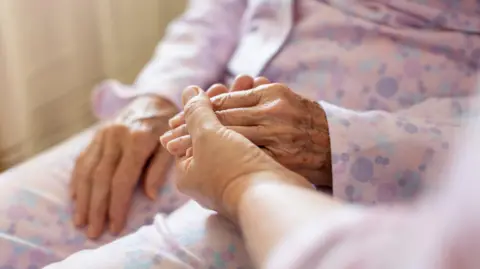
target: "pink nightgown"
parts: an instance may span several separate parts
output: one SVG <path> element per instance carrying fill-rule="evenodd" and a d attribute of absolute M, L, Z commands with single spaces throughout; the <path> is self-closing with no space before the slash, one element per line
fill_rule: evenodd
<path fill-rule="evenodd" d="M 454 137 L 465 119 L 475 115 L 476 107 L 467 102 L 474 94 L 480 57 L 480 2 L 472 0 L 191 0 L 187 11 L 171 24 L 155 55 L 132 86 L 125 86 L 109 80 L 95 90 L 93 97 L 94 109 L 101 118 L 109 118 L 135 97 L 144 94 L 158 94 L 179 104 L 181 92 L 186 85 L 195 84 L 204 87 L 219 81 L 230 82 L 237 74 L 262 75 L 273 81 L 286 83 L 295 91 L 322 104 L 328 115 L 332 147 L 334 195 L 346 201 L 365 204 L 390 203 L 413 200 L 424 188 L 436 188 L 437 176 L 450 154 Z M 176 192 L 173 186 L 174 173 L 154 204 L 140 194 L 136 196 L 127 231 L 131 234 L 104 246 L 114 238 L 107 235 L 97 242 L 89 241 L 81 231 L 74 229 L 70 219 L 70 203 L 67 188 L 75 158 L 92 134 L 93 128 L 27 163 L 0 175 L 0 213 L 5 217 L 0 220 L 0 268 L 37 268 L 62 259 L 79 250 L 97 248 L 92 251 L 85 251 L 49 268 L 252 268 L 240 237 L 234 229 L 192 202 L 176 209 L 188 200 Z"/>

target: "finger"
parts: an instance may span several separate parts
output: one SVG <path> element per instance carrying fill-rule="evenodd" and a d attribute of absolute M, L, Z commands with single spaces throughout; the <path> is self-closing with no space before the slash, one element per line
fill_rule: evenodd
<path fill-rule="evenodd" d="M 239 108 L 223 110 L 216 112 L 217 117 L 221 123 L 225 126 L 252 126 L 261 125 L 266 119 L 265 113 L 260 109 L 256 107 L 248 107 L 246 108 Z"/>
<path fill-rule="evenodd" d="M 206 93 L 209 98 L 211 98 L 218 95 L 229 92 L 228 91 L 228 89 L 225 85 L 221 84 L 214 84 L 208 89 Z"/>
<path fill-rule="evenodd" d="M 192 140 L 191 136 L 187 134 L 187 135 L 179 137 L 170 141 L 167 145 L 166 147 L 169 153 L 178 157 L 186 156 L 186 152 L 188 148 L 192 147 Z"/>
<path fill-rule="evenodd" d="M 269 145 L 270 140 L 269 142 L 268 137 L 272 134 L 262 126 L 229 126 L 228 128 L 242 135 L 248 139 L 253 143 L 259 146 Z M 169 141 L 166 145 L 166 149 L 173 155 L 180 157 L 189 157 L 193 156 L 192 140 L 190 135 L 185 131 L 184 135 L 178 137 L 174 139 Z"/>
<path fill-rule="evenodd" d="M 226 94 L 222 94 L 211 99 L 213 109 L 216 111 L 236 108 L 249 107 L 257 106 L 260 102 L 262 97 L 262 91 L 261 93 L 262 87 L 248 90 L 233 92 Z"/>
<path fill-rule="evenodd" d="M 158 193 L 159 188 L 165 183 L 167 173 L 173 160 L 171 155 L 163 148 L 159 147 L 156 153 L 151 161 L 148 166 L 147 169 L 146 177 L 144 185 L 144 190 L 147 196 L 152 200 L 156 200 Z"/>
<path fill-rule="evenodd" d="M 181 111 L 169 120 L 169 124 L 170 128 L 174 129 L 183 124 L 185 124 L 184 111 Z"/>
<path fill-rule="evenodd" d="M 228 128 L 242 135 L 258 146 L 262 146 L 269 145 L 270 143 L 269 137 L 271 137 L 272 133 L 268 131 L 266 127 L 260 126 L 228 126 Z M 176 138 L 169 141 L 168 144 L 165 144 L 166 149 L 173 155 L 180 157 L 186 156 L 190 158 L 193 151 L 192 144 L 192 140 L 183 124 L 181 130 L 182 135 L 177 136 Z M 189 148 L 192 152 L 188 152 Z"/>
<path fill-rule="evenodd" d="M 200 88 L 196 87 L 189 87 L 184 91 L 183 96 L 184 103 L 186 104 L 184 109 L 187 128 L 193 140 L 194 140 L 205 132 L 206 129 L 219 128 L 221 125 L 215 113 L 212 108 L 210 100 L 206 95 Z"/>
<path fill-rule="evenodd" d="M 242 75 L 237 77 L 234 82 L 230 90 L 233 91 L 239 91 L 251 89 L 254 87 L 254 82 L 253 78 L 247 75 Z M 228 92 L 228 89 L 222 84 L 216 84 L 207 90 L 207 96 L 211 98 Z M 169 121 L 169 126 L 173 129 L 185 123 L 184 115 L 183 111 L 172 117 Z M 269 83 L 268 79 L 264 78 L 265 77 L 261 77 L 256 79 L 258 85 L 268 84 Z"/>
<path fill-rule="evenodd" d="M 99 162 L 102 154 L 102 150 L 103 132 L 99 131 L 95 136 L 88 148 L 83 159 L 82 160 L 75 169 L 75 177 L 77 177 L 76 181 L 75 192 L 74 224 L 78 227 L 84 226 L 87 221 L 89 204 L 90 203 L 92 178 L 92 174 L 94 170 Z"/>
<path fill-rule="evenodd" d="M 240 75 L 236 77 L 230 89 L 231 92 L 240 91 L 251 89 L 252 89 L 254 84 L 254 80 L 251 76 L 247 75 Z"/>
<path fill-rule="evenodd" d="M 208 90 L 207 95 L 207 96 L 211 98 L 228 92 L 228 90 L 224 85 L 220 84 L 215 84 Z M 173 117 L 169 120 L 169 125 L 172 129 L 177 127 L 185 123 L 185 115 L 184 110 Z M 185 106 L 187 101 L 186 98 L 185 94 L 189 88 L 195 89 L 199 89 L 198 87 L 194 86 L 189 86 L 184 92 L 182 98 L 183 105 Z"/>
<path fill-rule="evenodd" d="M 188 158 L 192 157 L 193 155 L 193 148 L 192 147 L 188 149 L 187 149 L 185 157 Z"/>
<path fill-rule="evenodd" d="M 105 143 L 105 147 L 100 161 L 93 175 L 91 197 L 89 209 L 88 222 L 89 224 L 87 232 L 87 236 L 92 239 L 98 238 L 104 232 L 105 223 L 107 220 L 107 212 L 109 203 L 110 189 L 110 184 L 121 155 L 121 149 L 118 142 L 120 139 L 119 134 L 111 130 L 106 136 Z"/>
<path fill-rule="evenodd" d="M 83 149 L 78 156 L 75 162 L 74 168 L 71 175 L 71 178 L 69 186 L 69 192 L 73 201 L 76 197 L 76 193 L 77 185 L 78 181 L 84 178 L 88 173 L 86 173 L 89 169 L 88 170 L 85 166 L 86 164 L 85 160 L 87 153 L 97 144 L 93 143 L 95 137 L 100 134 L 95 134 L 92 138 L 91 142 Z M 93 168 L 89 170 L 93 172 Z"/>
<path fill-rule="evenodd" d="M 254 79 L 253 87 L 251 88 L 255 88 L 266 84 L 270 84 L 271 82 L 265 77 L 258 77 Z"/>
<path fill-rule="evenodd" d="M 85 177 L 85 173 L 86 169 L 84 169 L 85 163 L 84 165 L 84 161 L 87 151 L 88 153 L 88 147 L 82 152 L 81 152 L 75 162 L 74 168 L 72 172 L 72 175 L 69 186 L 69 192 L 72 200 L 76 200 L 76 194 L 77 183 L 80 179 Z"/>
<path fill-rule="evenodd" d="M 110 232 L 117 235 L 124 228 L 132 197 L 135 188 L 138 182 L 145 164 L 153 152 L 145 146 L 145 136 L 137 135 L 134 134 L 126 146 L 121 159 L 111 183 L 111 194 L 109 210 Z"/>
<path fill-rule="evenodd" d="M 163 147 L 167 147 L 165 146 L 171 141 L 179 137 L 184 136 L 188 134 L 188 131 L 185 123 L 172 130 L 167 132 L 163 135 L 160 137 L 160 141 Z"/>

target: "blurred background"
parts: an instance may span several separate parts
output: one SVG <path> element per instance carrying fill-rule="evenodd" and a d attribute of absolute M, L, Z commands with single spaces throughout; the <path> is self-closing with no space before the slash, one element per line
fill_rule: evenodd
<path fill-rule="evenodd" d="M 156 44 L 161 38 L 167 23 L 184 9 L 185 0 L 17 0 L 0 0 L 0 171 L 28 158 L 93 124 L 95 119 L 92 115 L 90 105 L 90 93 L 94 85 L 107 78 L 113 78 L 125 83 L 132 83 L 135 77 L 152 55 Z"/>

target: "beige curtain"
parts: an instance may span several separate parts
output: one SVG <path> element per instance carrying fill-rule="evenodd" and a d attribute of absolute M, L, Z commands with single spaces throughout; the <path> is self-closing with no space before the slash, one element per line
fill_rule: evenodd
<path fill-rule="evenodd" d="M 156 44 L 163 34 L 163 30 L 168 21 L 182 10 L 184 1 L 144 0 L 0 0 L 0 169 L 8 167 L 33 155 L 92 124 L 94 119 L 90 111 L 90 91 L 95 84 L 106 78 L 114 78 L 126 83 L 131 83 L 135 76 L 150 57 Z"/>

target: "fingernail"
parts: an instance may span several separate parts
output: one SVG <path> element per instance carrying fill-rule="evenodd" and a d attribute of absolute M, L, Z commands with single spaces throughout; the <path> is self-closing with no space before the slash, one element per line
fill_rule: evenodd
<path fill-rule="evenodd" d="M 157 198 L 157 193 L 156 189 L 152 188 L 148 190 L 148 195 L 151 200 L 156 200 Z"/>
<path fill-rule="evenodd" d="M 185 89 L 183 94 L 184 104 L 185 104 L 193 98 L 199 94 L 199 88 L 195 86 L 190 86 Z"/>
<path fill-rule="evenodd" d="M 111 234 L 113 235 L 117 235 L 118 233 L 116 228 L 114 224 L 115 223 L 110 223 L 109 228 Z"/>
<path fill-rule="evenodd" d="M 88 227 L 87 236 L 91 239 L 95 239 L 97 236 L 97 234 L 95 230 L 92 226 L 90 226 Z"/>
<path fill-rule="evenodd" d="M 166 132 L 165 132 L 162 137 L 165 139 L 170 138 L 172 136 L 173 132 L 171 130 Z"/>
<path fill-rule="evenodd" d="M 165 148 L 172 154 L 176 154 L 178 152 L 176 152 L 178 148 L 177 143 L 173 143 L 169 142 L 170 143 L 167 143 Z"/>
<path fill-rule="evenodd" d="M 178 120 L 179 116 L 177 115 L 175 115 L 175 116 L 170 119 L 169 119 L 168 123 L 170 128 L 173 128 L 175 122 Z"/>
<path fill-rule="evenodd" d="M 188 148 L 186 152 L 186 157 L 192 157 L 193 155 L 193 148 Z"/>
<path fill-rule="evenodd" d="M 172 131 L 169 131 L 165 133 L 160 137 L 160 141 L 163 147 L 167 146 L 166 145 L 165 141 L 166 142 L 168 142 L 169 139 L 172 135 L 173 134 Z"/>
<path fill-rule="evenodd" d="M 80 214 L 76 214 L 74 217 L 74 222 L 75 226 L 79 227 L 83 225 L 82 220 L 82 218 Z"/>
<path fill-rule="evenodd" d="M 175 128 L 179 126 L 182 121 L 182 119 L 184 116 L 184 115 L 183 111 L 174 116 L 169 120 L 169 124 L 170 128 L 174 129 Z"/>

